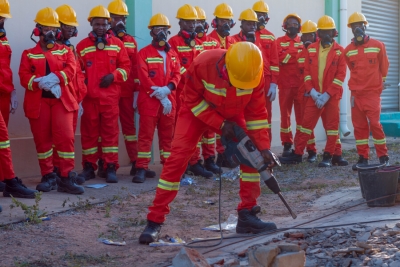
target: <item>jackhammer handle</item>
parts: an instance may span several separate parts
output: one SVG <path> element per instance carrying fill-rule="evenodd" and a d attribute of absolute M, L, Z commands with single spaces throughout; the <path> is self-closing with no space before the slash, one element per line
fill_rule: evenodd
<path fill-rule="evenodd" d="M 286 207 L 290 213 L 293 219 L 296 219 L 297 217 L 296 213 L 293 211 L 292 210 L 281 193 L 280 191 L 278 194 L 278 195 Z"/>

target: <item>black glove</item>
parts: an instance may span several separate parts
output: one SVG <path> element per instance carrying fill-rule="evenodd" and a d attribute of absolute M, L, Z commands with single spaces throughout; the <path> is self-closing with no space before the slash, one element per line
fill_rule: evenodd
<path fill-rule="evenodd" d="M 235 136 L 234 125 L 235 127 L 236 123 L 231 121 L 225 121 L 223 126 L 221 130 L 222 134 L 221 135 L 227 139 L 233 139 Z"/>
<path fill-rule="evenodd" d="M 268 169 L 272 169 L 274 167 L 281 164 L 279 162 L 279 159 L 277 163 L 277 158 L 269 149 L 265 149 L 265 150 L 260 151 L 261 155 L 264 159 L 264 162 L 268 164 Z"/>
<path fill-rule="evenodd" d="M 101 78 L 100 87 L 101 88 L 108 88 L 114 80 L 114 76 L 113 74 L 109 74 Z"/>

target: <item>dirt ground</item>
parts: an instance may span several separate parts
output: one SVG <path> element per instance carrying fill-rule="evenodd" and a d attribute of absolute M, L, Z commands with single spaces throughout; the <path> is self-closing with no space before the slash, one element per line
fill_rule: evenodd
<path fill-rule="evenodd" d="M 145 225 L 147 209 L 154 197 L 154 190 L 135 196 L 130 196 L 123 199 L 116 196 L 107 203 L 96 205 L 88 205 L 84 203 L 65 203 L 74 206 L 74 210 L 61 214 L 51 215 L 51 220 L 36 224 L 21 223 L 2 226 L 0 230 L 1 239 L 0 246 L 1 255 L 0 266 L 41 266 L 45 267 L 56 266 L 167 266 L 171 265 L 172 259 L 179 251 L 180 247 L 161 247 L 155 248 L 138 244 L 138 238 Z M 306 211 L 312 201 L 323 195 L 345 187 L 358 185 L 357 172 L 352 172 L 351 167 L 357 160 L 356 151 L 344 151 L 345 158 L 349 160 L 350 165 L 346 167 L 318 168 L 316 164 L 303 163 L 298 165 L 286 166 L 276 169 L 275 173 L 286 197 L 295 212 L 299 214 Z M 166 235 L 179 237 L 188 242 L 193 238 L 218 237 L 219 233 L 201 230 L 201 228 L 218 223 L 218 196 L 219 182 L 212 179 L 208 180 L 195 178 L 197 185 L 181 186 L 178 196 L 171 206 L 171 211 L 165 224 L 162 228 L 162 238 Z M 262 183 L 262 194 L 259 200 L 259 204 L 262 208 L 261 218 L 265 220 L 273 220 L 277 217 L 288 217 L 288 213 L 277 196 L 273 195 Z M 222 180 L 222 221 L 226 220 L 230 214 L 236 215 L 236 207 L 239 201 L 239 180 Z M 392 164 L 400 163 L 400 143 L 390 145 L 390 156 Z M 127 246 L 112 246 L 101 243 L 98 238 L 106 238 L 116 241 L 125 241 Z M 215 205 L 206 204 L 207 199 L 213 201 Z M 375 153 L 372 157 L 376 159 Z"/>

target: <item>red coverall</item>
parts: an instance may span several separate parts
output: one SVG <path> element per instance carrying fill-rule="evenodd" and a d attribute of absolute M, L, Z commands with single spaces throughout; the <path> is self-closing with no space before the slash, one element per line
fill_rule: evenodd
<path fill-rule="evenodd" d="M 131 162 L 136 162 L 138 150 L 137 146 L 137 142 L 136 129 L 134 119 L 135 115 L 135 111 L 133 107 L 134 91 L 139 91 L 139 81 L 137 71 L 137 43 L 135 39 L 130 35 L 126 34 L 120 39 L 124 44 L 130 59 L 131 65 L 130 73 L 127 81 L 121 85 L 121 97 L 119 101 L 119 114 L 122 131 L 124 136 L 125 144 L 126 149 Z M 102 159 L 101 142 L 101 138 L 99 138 L 99 147 L 98 145 L 99 158 Z"/>
<path fill-rule="evenodd" d="M 172 46 L 171 47 L 176 53 L 180 62 L 181 68 L 181 72 L 182 77 L 180 81 L 176 90 L 176 101 L 177 111 L 179 112 L 181 105 L 181 101 L 183 97 L 181 94 L 185 85 L 185 81 L 184 74 L 189 67 L 193 61 L 204 49 L 202 43 L 200 39 L 196 38 L 196 45 L 192 48 L 186 44 L 184 38 L 178 34 L 169 39 L 168 43 Z M 200 159 L 200 147 L 202 143 L 199 137 L 197 149 L 189 162 L 190 166 L 196 164 Z"/>
<path fill-rule="evenodd" d="M 297 54 L 302 51 L 303 45 L 299 37 L 297 36 L 293 39 L 289 38 L 286 34 L 276 40 L 278 48 L 278 52 L 280 65 L 278 82 L 279 94 L 279 102 L 281 114 L 281 124 L 280 135 L 282 144 L 287 143 L 293 144 L 293 138 L 291 126 L 291 119 L 290 119 L 293 106 L 294 106 L 295 116 L 297 127 L 300 125 L 300 112 L 301 104 L 298 100 L 298 90 L 302 83 L 297 75 Z"/>
<path fill-rule="evenodd" d="M 121 87 L 122 83 L 127 81 L 130 73 L 130 62 L 129 57 L 122 41 L 115 37 L 111 36 L 107 39 L 107 44 L 104 50 L 97 49 L 93 40 L 89 37 L 82 40 L 77 46 L 77 51 L 82 60 L 87 82 L 88 92 L 82 103 L 84 111 L 81 120 L 81 131 L 82 151 L 83 155 L 81 163 L 90 162 L 95 170 L 97 169 L 98 149 L 98 140 L 100 135 L 102 142 L 102 151 L 105 164 L 114 163 L 118 169 L 118 141 L 119 129 L 118 125 L 119 109 L 119 104 L 121 93 Z M 114 80 L 108 88 L 100 88 L 101 78 L 111 73 L 114 77 Z"/>
<path fill-rule="evenodd" d="M 221 133 L 220 129 L 225 119 L 236 122 L 240 126 L 247 130 L 248 134 L 259 150 L 268 149 L 270 143 L 267 128 L 267 112 L 265 108 L 264 87 L 264 80 L 262 79 L 260 85 L 252 90 L 241 90 L 231 86 L 228 81 L 220 78 L 216 65 L 219 60 L 219 70 L 225 63 L 224 59 L 220 60 L 226 50 L 216 49 L 201 54 L 188 69 L 187 80 L 184 90 L 184 100 L 178 117 L 176 129 L 174 136 L 171 155 L 164 165 L 159 181 L 153 205 L 149 209 L 148 220 L 158 223 L 162 223 L 169 212 L 169 205 L 178 193 L 181 176 L 186 169 L 187 163 L 196 148 L 196 144 L 204 132 L 209 129 Z M 246 208 L 250 209 L 255 205 L 260 192 L 260 176 L 255 169 L 241 165 L 240 188 L 239 192 L 241 199 L 238 210 Z"/>
<path fill-rule="evenodd" d="M 81 67 L 80 60 L 77 55 L 74 46 L 68 47 L 72 50 L 75 56 L 76 70 L 76 74 L 72 82 L 73 82 L 73 86 L 75 90 L 71 92 L 76 100 L 78 104 L 82 102 L 83 98 L 86 96 L 87 92 L 87 88 L 85 82 L 85 76 L 83 72 Z M 76 132 L 78 117 L 78 111 L 77 109 L 74 113 L 73 118 L 73 129 L 74 135 Z M 53 166 L 58 167 L 60 163 L 60 158 L 56 152 L 54 155 L 53 153 Z"/>
<path fill-rule="evenodd" d="M 304 82 L 305 92 L 309 93 L 312 88 L 321 93 L 327 92 L 330 96 L 330 98 L 322 109 L 318 109 L 312 97 L 308 97 L 305 106 L 304 114 L 300 130 L 295 149 L 295 154 L 303 155 L 304 150 L 312 132 L 321 116 L 323 125 L 327 135 L 327 139 L 325 151 L 333 155 L 341 155 L 342 151 L 336 144 L 340 142 L 338 129 L 339 127 L 339 104 L 343 91 L 342 85 L 346 75 L 346 66 L 342 47 L 334 41 L 332 47 L 327 56 L 323 79 L 323 88 L 320 89 L 318 77 L 319 64 L 318 60 L 319 50 L 321 48 L 320 41 L 308 45 L 308 54 L 306 54 L 305 63 Z"/>
<path fill-rule="evenodd" d="M 388 73 L 389 63 L 386 51 L 385 45 L 379 41 L 371 38 L 363 44 L 356 46 L 353 42 L 348 45 L 344 52 L 346 62 L 350 70 L 350 78 L 348 84 L 351 91 L 352 113 L 352 119 L 356 141 L 357 153 L 368 160 L 369 152 L 369 147 L 368 143 L 370 132 L 372 132 L 373 140 L 377 153 L 377 157 L 387 156 L 386 139 L 380 121 L 381 104 L 380 97 L 386 77 Z"/>
<path fill-rule="evenodd" d="M 15 178 L 15 176 L 13 168 L 11 152 L 10 147 L 10 142 L 8 134 L 7 126 L 3 118 L 2 113 L 0 113 L 0 181 L 4 181 L 6 179 L 11 179 Z"/>
<path fill-rule="evenodd" d="M 7 126 L 9 121 L 10 107 L 11 93 L 14 89 L 12 71 L 10 66 L 12 50 L 11 49 L 7 37 L 2 37 L 4 38 L 0 38 L 0 69 L 1 67 L 0 74 L 0 111 L 3 116 L 6 126 Z"/>
<path fill-rule="evenodd" d="M 174 84 L 176 89 L 180 79 L 180 71 L 181 67 L 176 54 L 173 49 L 166 53 L 166 72 L 164 72 L 164 59 L 152 45 L 148 45 L 139 51 L 138 56 L 138 75 L 141 82 L 140 87 L 140 92 L 138 98 L 138 108 L 140 116 L 139 125 L 138 152 L 138 156 L 136 164 L 136 168 L 142 168 L 147 169 L 151 158 L 151 149 L 155 128 L 158 127 L 159 146 L 161 163 L 164 164 L 165 160 L 170 156 L 171 150 L 171 144 L 175 126 L 176 106 L 175 89 L 168 97 L 172 104 L 172 112 L 167 115 L 163 115 L 163 107 L 158 98 L 149 96 L 154 92 L 150 86 L 165 86 L 170 83 Z"/>
<path fill-rule="evenodd" d="M 270 87 L 270 83 L 274 83 L 277 84 L 279 73 L 279 61 L 278 57 L 277 46 L 274 35 L 266 29 L 261 30 L 257 30 L 255 43 L 262 53 L 264 65 L 264 76 L 265 82 L 264 89 L 266 101 L 266 106 L 268 114 L 268 131 L 270 138 L 270 142 L 272 139 L 271 129 L 272 113 L 272 103 L 267 95 Z M 242 32 L 232 36 L 236 42 L 244 41 L 243 38 Z"/>
<path fill-rule="evenodd" d="M 218 152 L 219 153 L 223 153 L 224 149 L 220 141 L 220 137 L 221 136 L 217 135 L 217 148 L 216 147 L 216 136 L 215 132 L 211 131 L 206 131 L 203 135 L 201 139 L 201 147 L 203 158 L 206 159 L 210 157 L 215 157 L 215 150 L 217 149 Z M 204 50 L 220 49 L 220 42 L 205 33 L 202 38 L 197 37 L 202 43 Z M 200 149 L 198 145 L 195 153 L 193 159 L 190 163 L 196 163 L 200 158 Z"/>
<path fill-rule="evenodd" d="M 74 141 L 73 120 L 74 112 L 79 108 L 73 93 L 74 89 L 73 82 L 75 75 L 76 64 L 73 52 L 64 45 L 56 44 L 53 49 L 44 52 L 38 43 L 35 47 L 24 51 L 22 55 L 19 71 L 20 81 L 21 85 L 26 89 L 24 101 L 24 107 L 25 115 L 29 120 L 38 156 L 42 176 L 53 172 L 53 145 L 60 159 L 59 162 L 60 173 L 62 177 L 68 177 L 68 173 L 74 169 Z M 34 79 L 45 76 L 50 73 L 46 73 L 46 61 L 49 66 L 50 71 L 59 77 L 62 94 L 60 100 L 54 97 L 50 93 L 40 89 Z"/>
<path fill-rule="evenodd" d="M 218 41 L 220 44 L 220 48 L 224 49 L 228 49 L 235 41 L 233 37 L 231 36 L 229 36 L 225 37 L 225 48 L 223 45 L 220 41 L 220 37 L 215 28 L 209 35 L 211 37 Z"/>

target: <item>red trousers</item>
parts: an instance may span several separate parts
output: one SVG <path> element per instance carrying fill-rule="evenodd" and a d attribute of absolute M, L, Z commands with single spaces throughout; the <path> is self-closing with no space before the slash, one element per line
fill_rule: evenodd
<path fill-rule="evenodd" d="M 327 134 L 327 140 L 325 148 L 325 152 L 327 152 L 333 155 L 341 155 L 341 146 L 336 145 L 340 143 L 338 130 L 339 126 L 339 100 L 331 98 L 325 105 L 322 109 L 318 109 L 314 101 L 311 97 L 307 97 L 303 118 L 301 122 L 302 127 L 298 133 L 298 139 L 296 136 L 297 144 L 296 142 L 295 153 L 303 156 L 304 150 L 317 123 L 319 118 L 321 117 L 323 124 L 325 130 Z"/>
<path fill-rule="evenodd" d="M 42 177 L 43 176 L 52 172 L 54 168 L 53 161 L 53 153 L 57 153 L 59 158 L 59 164 L 60 172 L 62 177 L 68 177 L 68 173 L 74 169 L 74 137 L 73 124 L 74 112 L 68 112 L 65 108 L 61 100 L 58 99 L 42 98 L 40 105 L 40 113 L 37 119 L 29 119 L 31 129 L 36 147 Z"/>
<path fill-rule="evenodd" d="M 304 97 L 306 96 L 300 97 L 300 95 L 298 98 L 300 102 L 301 100 L 300 115 L 300 120 L 297 126 L 296 127 L 296 132 L 294 140 L 295 147 L 297 145 L 300 131 L 302 127 L 302 122 L 304 117 L 305 107 L 305 106 L 309 97 Z M 310 138 L 307 142 L 306 150 L 308 151 L 312 151 L 316 152 L 316 148 L 314 131 L 312 130 L 310 137 Z"/>
<path fill-rule="evenodd" d="M 5 123 L 7 127 L 9 122 L 10 108 L 11 94 L 9 93 L 0 93 L 0 112 L 2 115 Z"/>
<path fill-rule="evenodd" d="M 165 222 L 165 217 L 169 212 L 169 205 L 177 195 L 179 188 L 181 176 L 185 172 L 189 159 L 196 149 L 197 144 L 204 132 L 210 129 L 210 127 L 194 116 L 190 110 L 182 106 L 178 117 L 175 134 L 172 143 L 172 148 L 171 155 L 165 163 L 159 180 L 153 205 L 149 209 L 149 213 L 146 219 L 159 223 Z M 250 209 L 257 204 L 257 199 L 260 194 L 260 177 L 256 170 L 243 165 L 241 165 L 240 189 L 239 193 L 241 200 L 238 206 L 238 210 L 245 209 Z M 235 121 L 238 125 L 246 129 L 243 116 L 239 117 L 229 118 L 229 120 Z"/>
<path fill-rule="evenodd" d="M 105 163 L 105 164 L 114 163 L 118 169 L 118 143 L 119 127 L 118 125 L 119 109 L 118 105 L 100 105 L 98 100 L 96 99 L 86 97 L 82 102 L 84 112 L 81 118 L 81 130 L 82 154 L 82 164 L 89 161 L 96 170 L 97 168 L 97 160 L 99 159 L 98 150 L 98 146 L 99 136 L 101 139 L 101 145 L 102 157 Z"/>
<path fill-rule="evenodd" d="M 135 124 L 134 119 L 135 115 L 135 111 L 133 107 L 133 95 L 130 97 L 121 97 L 119 103 L 119 107 L 120 111 L 119 115 L 123 136 L 124 134 L 125 145 L 127 152 L 131 162 L 135 162 L 137 159 L 138 149 L 137 144 L 137 140 Z"/>
<path fill-rule="evenodd" d="M 139 125 L 138 146 L 138 155 L 136 163 L 136 168 L 142 168 L 147 169 L 151 159 L 151 147 L 155 130 L 156 126 L 158 130 L 159 143 L 160 159 L 162 164 L 164 164 L 166 160 L 170 156 L 171 152 L 171 144 L 174 132 L 175 124 L 175 115 L 176 114 L 172 113 L 167 116 L 162 114 L 162 108 L 160 108 L 157 117 L 150 116 L 144 115 L 140 115 Z"/>
<path fill-rule="evenodd" d="M 281 124 L 280 135 L 282 144 L 287 143 L 293 144 L 293 138 L 291 126 L 291 116 L 293 105 L 294 107 L 296 124 L 300 126 L 301 117 L 300 115 L 301 111 L 301 103 L 297 96 L 299 89 L 298 87 L 294 87 L 290 88 L 280 88 L 279 93 L 279 101 L 281 116 Z"/>
<path fill-rule="evenodd" d="M 15 178 L 15 174 L 13 168 L 11 152 L 10 147 L 10 141 L 9 139 L 7 127 L 2 115 L 1 111 L 0 114 L 0 181 L 4 181 L 6 179 L 11 179 Z"/>
<path fill-rule="evenodd" d="M 386 144 L 386 139 L 380 121 L 381 104 L 380 97 L 381 91 L 377 90 L 378 91 L 351 91 L 351 97 L 353 102 L 351 110 L 352 114 L 352 121 L 354 128 L 354 132 L 356 141 L 357 153 L 367 159 L 369 158 L 369 147 L 368 143 L 370 132 L 372 132 L 373 140 L 377 155 L 379 157 L 388 155 L 388 150 Z"/>

